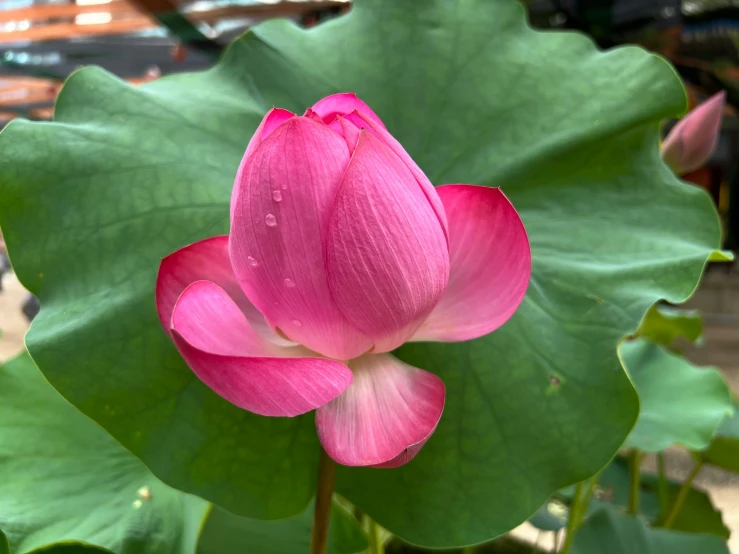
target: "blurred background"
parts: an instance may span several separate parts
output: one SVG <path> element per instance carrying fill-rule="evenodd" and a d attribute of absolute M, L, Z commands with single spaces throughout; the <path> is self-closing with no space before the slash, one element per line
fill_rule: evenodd
<path fill-rule="evenodd" d="M 230 41 L 253 26 L 269 18 L 288 18 L 307 29 L 350 10 L 352 0 L 0 0 L 0 129 L 17 116 L 37 121 L 53 118 L 55 99 L 65 79 L 81 65 L 99 65 L 135 86 L 172 73 L 204 69 L 213 64 Z M 737 115 L 739 104 L 739 0 L 519 0 L 529 12 L 531 23 L 538 28 L 579 31 L 590 35 L 603 49 L 622 44 L 638 44 L 669 59 L 687 86 L 691 108 L 722 89 L 728 93 L 719 147 L 708 164 L 683 178 L 709 191 L 722 217 L 725 249 L 736 251 L 739 247 L 739 130 Z M 703 311 L 706 338 L 700 348 L 686 347 L 689 359 L 700 364 L 717 366 L 724 371 L 735 392 L 739 392 L 739 276 L 733 263 L 712 265 L 690 305 Z M 0 363 L 21 351 L 25 332 L 38 307 L 17 281 L 9 267 L 0 233 Z M 739 483 L 727 473 L 714 469 L 703 471 L 699 484 L 707 489 L 732 531 L 731 551 L 739 554 Z M 677 451 L 668 457 L 670 473 L 681 478 L 691 464 Z"/>

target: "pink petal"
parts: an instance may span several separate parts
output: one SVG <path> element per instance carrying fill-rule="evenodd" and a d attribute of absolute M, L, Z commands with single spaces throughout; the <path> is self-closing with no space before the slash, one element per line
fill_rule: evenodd
<path fill-rule="evenodd" d="M 722 91 L 694 109 L 680 120 L 672 129 L 661 146 L 661 153 L 664 160 L 676 173 L 681 175 L 695 170 L 703 166 L 711 157 L 717 146 L 725 102 L 726 93 Z"/>
<path fill-rule="evenodd" d="M 372 347 L 371 340 L 350 324 L 338 309 L 330 293 L 325 265 L 325 237 L 332 202 L 350 157 L 343 139 L 325 125 L 303 117 L 296 117 L 283 124 L 264 141 L 244 167 L 235 185 L 240 192 L 235 195 L 236 205 L 232 207 L 230 254 L 236 276 L 247 296 L 264 315 L 272 326 L 278 328 L 291 339 L 331 358 L 348 359 L 361 355 Z"/>
<path fill-rule="evenodd" d="M 281 124 L 296 116 L 291 112 L 287 110 L 279 108 L 272 108 L 264 117 L 251 139 L 247 147 L 239 167 L 237 171 L 236 182 L 240 181 L 242 172 L 247 160 L 258 146 Z M 233 188 L 230 209 L 231 218 L 233 219 L 233 210 L 238 201 L 236 197 L 239 190 L 238 186 Z"/>
<path fill-rule="evenodd" d="M 326 260 L 332 294 L 342 312 L 350 322 L 374 341 L 374 352 L 390 351 L 408 339 L 436 305 L 447 283 L 449 271 L 449 261 L 445 236 L 431 206 L 409 170 L 385 145 L 366 131 L 361 131 L 355 152 L 345 173 L 335 201 L 328 231 Z"/>
<path fill-rule="evenodd" d="M 359 120 L 355 113 L 348 116 L 342 116 L 338 117 L 327 126 L 344 138 L 351 155 L 353 155 L 359 136 L 360 130 L 363 126 L 364 120 Z"/>
<path fill-rule="evenodd" d="M 342 395 L 320 408 L 316 414 L 316 422 L 319 438 L 326 452 L 338 463 L 349 466 L 365 466 L 396 467 L 410 461 L 430 437 L 439 422 L 445 402 L 445 388 L 441 379 L 430 373 L 406 364 L 391 355 L 378 355 L 370 354 L 349 362 L 355 377 L 353 383 Z"/>
<path fill-rule="evenodd" d="M 248 145 L 245 153 L 244 158 L 248 157 L 269 135 L 283 123 L 296 116 L 296 115 L 289 111 L 281 108 L 272 108 L 267 113 L 258 127 Z"/>
<path fill-rule="evenodd" d="M 484 335 L 499 327 L 509 319 L 523 300 L 529 283 L 531 270 L 531 252 L 525 228 L 514 207 L 498 188 L 456 184 L 442 186 L 437 189 L 449 221 L 450 243 L 450 278 L 441 300 L 413 338 L 413 340 L 434 341 L 464 341 Z"/>
<path fill-rule="evenodd" d="M 250 327 L 242 312 L 223 289 L 208 281 L 199 281 L 188 287 L 177 302 L 172 319 L 174 342 L 185 360 L 198 377 L 212 390 L 235 405 L 258 414 L 268 416 L 293 416 L 305 413 L 322 405 L 340 395 L 352 382 L 352 372 L 342 363 L 323 358 L 301 357 L 270 357 L 275 356 L 303 355 L 307 353 L 303 347 L 283 348 L 262 341 Z"/>
<path fill-rule="evenodd" d="M 188 286 L 178 299 L 172 316 L 171 325 L 185 341 L 197 349 L 220 355 L 243 356 L 270 356 L 285 357 L 302 355 L 308 352 L 301 347 L 281 347 L 263 340 L 250 325 L 243 313 L 225 290 L 215 283 L 207 280 L 195 281 Z"/>
<path fill-rule="evenodd" d="M 182 292 L 192 283 L 199 280 L 206 280 L 214 282 L 224 289 L 246 315 L 251 325 L 261 337 L 277 344 L 287 345 L 291 343 L 274 334 L 261 313 L 249 301 L 241 289 L 234 275 L 228 253 L 228 236 L 216 236 L 189 245 L 167 256 L 161 263 L 156 285 L 156 297 L 157 309 L 160 321 L 166 332 L 171 335 L 171 320 L 174 307 Z"/>
<path fill-rule="evenodd" d="M 322 117 L 324 122 L 328 124 L 334 121 L 337 117 L 345 115 L 355 111 L 361 111 L 383 128 L 385 128 L 381 120 L 367 104 L 361 100 L 353 93 L 338 93 L 324 98 L 316 103 L 310 110 Z"/>
<path fill-rule="evenodd" d="M 360 113 L 348 114 L 347 119 L 353 122 L 359 128 L 366 127 L 374 135 L 382 140 L 389 149 L 399 157 L 404 164 L 408 167 L 431 204 L 437 216 L 446 236 L 448 237 L 448 228 L 447 219 L 442 204 L 434 187 L 423 171 L 419 167 L 408 154 L 402 146 L 387 130 L 384 126 L 377 125 L 374 120 L 359 112 Z"/>
<path fill-rule="evenodd" d="M 343 117 L 339 117 L 329 126 L 333 129 L 336 125 L 340 128 L 341 134 L 345 140 L 350 153 L 354 154 L 360 135 L 360 129 L 348 121 Z"/>
<path fill-rule="evenodd" d="M 310 108 L 308 108 L 305 112 L 303 116 L 307 118 L 312 119 L 319 122 L 323 122 L 323 118 L 318 114 L 315 112 Z"/>

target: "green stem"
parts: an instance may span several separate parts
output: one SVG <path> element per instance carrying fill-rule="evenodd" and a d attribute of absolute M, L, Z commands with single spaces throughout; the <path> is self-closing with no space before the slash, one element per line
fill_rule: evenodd
<path fill-rule="evenodd" d="M 369 519 L 369 530 L 370 554 L 384 554 L 384 544 L 382 540 L 380 527 L 376 523 L 373 519 Z"/>
<path fill-rule="evenodd" d="M 591 478 L 588 482 L 588 484 L 585 497 L 582 504 L 578 517 L 577 526 L 581 524 L 587 511 L 591 499 L 594 495 L 595 488 L 599 481 L 600 476 L 600 472 Z"/>
<path fill-rule="evenodd" d="M 580 510 L 583 499 L 583 482 L 578 482 L 576 487 L 572 502 L 570 507 L 566 532 L 565 541 L 562 550 L 562 554 L 568 554 L 572 545 L 580 516 Z"/>
<path fill-rule="evenodd" d="M 633 449 L 630 454 L 629 459 L 629 476 L 630 480 L 628 506 L 627 513 L 633 515 L 638 514 L 639 504 L 640 480 L 640 469 L 643 453 L 636 449 Z"/>
<path fill-rule="evenodd" d="M 698 460 L 693 469 L 682 485 L 674 502 L 667 517 L 664 522 L 663 528 L 670 528 L 679 514 L 683 504 L 687 497 L 691 489 L 693 482 L 699 473 L 703 466 L 703 460 Z"/>
<path fill-rule="evenodd" d="M 660 520 L 666 516 L 669 505 L 665 465 L 664 452 L 658 452 L 657 455 L 658 479 L 658 494 L 660 510 L 658 519 Z"/>
<path fill-rule="evenodd" d="M 335 476 L 336 464 L 326 453 L 322 448 L 319 463 L 319 467 L 316 500 L 310 550 L 310 554 L 326 554 L 327 550 L 328 542 L 330 518 L 332 505 L 332 498 L 335 482 Z"/>

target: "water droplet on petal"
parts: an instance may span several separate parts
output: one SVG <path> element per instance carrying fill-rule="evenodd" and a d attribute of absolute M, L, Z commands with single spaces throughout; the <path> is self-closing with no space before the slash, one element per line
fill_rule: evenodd
<path fill-rule="evenodd" d="M 258 263 L 256 259 L 251 256 L 248 256 L 247 258 L 248 264 L 252 267 L 257 267 L 258 265 Z"/>
<path fill-rule="evenodd" d="M 287 190 L 288 186 L 286 183 L 283 183 L 281 186 L 281 187 L 283 190 Z"/>
<path fill-rule="evenodd" d="M 276 217 L 272 214 L 267 214 L 265 217 L 265 222 L 267 226 L 272 227 L 276 227 L 277 223 Z"/>
<path fill-rule="evenodd" d="M 289 288 L 293 288 L 295 287 L 295 283 L 292 279 L 288 278 L 285 278 L 284 280 L 285 286 Z"/>
<path fill-rule="evenodd" d="M 282 198 L 282 193 L 280 190 L 276 190 L 272 192 L 272 194 L 273 200 L 276 202 L 281 202 L 283 197 Z"/>
<path fill-rule="evenodd" d="M 301 327 L 302 325 L 301 321 L 297 320 L 298 319 L 294 319 L 293 318 L 292 323 L 295 327 Z"/>

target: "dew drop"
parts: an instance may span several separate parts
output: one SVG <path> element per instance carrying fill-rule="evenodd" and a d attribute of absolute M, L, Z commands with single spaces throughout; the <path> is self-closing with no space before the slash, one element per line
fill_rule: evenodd
<path fill-rule="evenodd" d="M 300 327 L 302 326 L 302 322 L 296 319 L 293 319 L 292 322 L 295 327 Z"/>
<path fill-rule="evenodd" d="M 265 217 L 265 222 L 267 226 L 272 227 L 276 227 L 277 223 L 276 217 L 272 214 L 267 214 Z"/>
<path fill-rule="evenodd" d="M 281 202 L 283 198 L 282 193 L 280 190 L 276 190 L 272 192 L 272 194 L 273 200 L 276 202 Z"/>
<path fill-rule="evenodd" d="M 285 286 L 289 288 L 293 288 L 295 287 L 295 283 L 292 279 L 288 278 L 285 278 L 284 281 Z"/>
<path fill-rule="evenodd" d="M 256 259 L 250 256 L 247 257 L 248 264 L 252 267 L 257 267 L 258 265 L 258 263 Z"/>
<path fill-rule="evenodd" d="M 281 187 L 283 190 L 287 190 L 288 186 L 286 183 L 283 183 L 281 186 Z"/>

